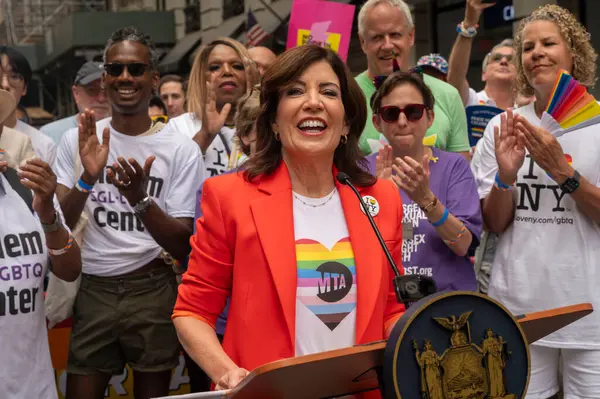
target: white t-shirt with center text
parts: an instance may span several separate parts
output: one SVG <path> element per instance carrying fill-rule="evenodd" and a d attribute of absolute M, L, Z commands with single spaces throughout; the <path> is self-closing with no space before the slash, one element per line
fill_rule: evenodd
<path fill-rule="evenodd" d="M 44 306 L 44 278 L 47 270 L 48 260 L 45 236 L 38 218 L 31 211 L 18 193 L 14 191 L 4 176 L 0 173 L 0 340 L 0 397 L 4 399 L 21 399 L 25 398 L 48 399 L 57 399 L 57 393 L 53 368 L 50 356 Z"/>
<path fill-rule="evenodd" d="M 514 220 L 505 232 L 500 235 L 493 264 L 488 294 L 502 303 L 515 315 L 589 302 L 598 310 L 600 305 L 600 226 L 582 213 L 571 196 L 562 192 L 557 184 L 527 154 L 524 164 L 518 173 L 518 178 L 513 193 L 516 206 Z M 564 151 L 566 159 L 583 177 L 596 186 L 600 186 L 600 125 L 594 125 L 561 135 L 557 139 Z M 599 349 L 600 312 L 595 312 L 537 342 L 539 345 L 562 348 Z M 480 198 L 485 198 L 492 189 L 497 168 L 494 149 L 493 126 L 499 126 L 500 116 L 496 116 L 488 125 L 482 138 L 478 143 L 472 162 L 472 167 L 477 183 Z M 536 127 L 542 123 L 536 114 L 533 103 L 514 111 L 523 116 Z"/>
<path fill-rule="evenodd" d="M 96 123 L 97 134 L 101 142 L 104 127 L 110 127 L 110 151 L 107 164 L 112 165 L 120 155 L 126 159 L 134 158 L 142 167 L 149 156 L 155 156 L 146 190 L 156 204 L 170 216 L 176 218 L 193 218 L 195 214 L 195 193 L 204 178 L 204 167 L 199 147 L 189 139 L 176 132 L 167 125 L 155 134 L 143 136 L 129 136 L 118 132 L 110 126 L 111 119 L 107 118 Z M 89 196 L 84 209 L 89 218 L 84 234 L 82 250 L 83 273 L 101 276 L 118 276 L 134 271 L 145 265 L 158 256 L 161 249 L 151 236 L 126 199 L 120 195 L 118 190 L 114 185 L 106 183 L 106 169 Z M 56 172 L 59 184 L 72 188 L 79 178 L 74 171 L 74 161 L 78 153 L 78 129 L 70 129 L 64 136 L 59 146 L 56 165 Z"/>
<path fill-rule="evenodd" d="M 235 136 L 235 128 L 223 127 L 220 135 L 217 135 L 207 149 L 204 158 L 204 162 L 206 169 L 206 178 L 225 173 L 228 169 L 228 162 L 233 146 L 233 140 Z M 202 124 L 201 120 L 197 119 L 192 113 L 186 113 L 175 118 L 169 120 L 169 124 L 178 132 L 191 139 L 200 131 Z"/>
<path fill-rule="evenodd" d="M 296 326 L 295 355 L 299 356 L 353 346 L 355 342 L 356 328 L 356 308 L 357 288 L 355 259 L 339 194 L 337 190 L 324 198 L 307 198 L 294 193 L 293 210 L 298 278 L 296 308 Z"/>

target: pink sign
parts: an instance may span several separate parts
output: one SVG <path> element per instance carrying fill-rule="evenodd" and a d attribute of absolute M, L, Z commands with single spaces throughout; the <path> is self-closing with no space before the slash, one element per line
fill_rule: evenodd
<path fill-rule="evenodd" d="M 310 43 L 319 45 L 330 48 L 334 51 L 346 62 L 347 57 L 354 16 L 355 6 L 321 0 L 294 0 L 292 7 L 289 25 L 287 44 L 287 49 Z"/>

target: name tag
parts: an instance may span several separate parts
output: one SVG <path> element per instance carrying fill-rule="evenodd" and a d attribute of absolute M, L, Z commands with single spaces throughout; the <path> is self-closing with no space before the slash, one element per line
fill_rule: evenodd
<path fill-rule="evenodd" d="M 402 237 L 403 241 L 408 240 L 412 240 L 413 238 L 413 224 L 404 222 L 403 224 L 402 222 Z"/>

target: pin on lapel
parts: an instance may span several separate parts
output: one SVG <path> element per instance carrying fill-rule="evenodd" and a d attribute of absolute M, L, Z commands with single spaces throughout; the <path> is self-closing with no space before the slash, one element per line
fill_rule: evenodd
<path fill-rule="evenodd" d="M 364 202 L 368 209 L 371 216 L 374 217 L 379 214 L 380 207 L 378 202 L 374 197 L 367 195 L 362 197 L 363 202 Z M 361 211 L 364 213 L 362 206 L 361 207 Z"/>

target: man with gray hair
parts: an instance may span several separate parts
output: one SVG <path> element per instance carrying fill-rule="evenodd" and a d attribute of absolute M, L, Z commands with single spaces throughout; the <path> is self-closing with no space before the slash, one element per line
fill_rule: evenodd
<path fill-rule="evenodd" d="M 375 77 L 390 75 L 393 71 L 393 58 L 397 60 L 399 67 L 403 70 L 409 70 L 411 51 L 414 44 L 415 29 L 409 6 L 402 0 L 368 0 L 361 9 L 358 16 L 358 30 L 361 47 L 367 58 L 369 68 L 355 78 L 369 102 L 376 89 L 374 82 Z M 427 132 L 425 142 L 447 151 L 460 153 L 469 158 L 469 147 L 466 118 L 459 94 L 454 87 L 429 75 L 424 75 L 423 80 L 431 90 L 435 98 L 434 112 L 435 118 L 432 125 Z M 379 149 L 381 136 L 372 123 L 372 111 L 369 106 L 367 122 L 360 141 L 361 151 L 367 155 Z"/>
<path fill-rule="evenodd" d="M 79 112 L 83 112 L 86 108 L 95 111 L 97 121 L 110 116 L 110 108 L 103 88 L 101 84 L 101 78 L 104 71 L 103 64 L 100 62 L 89 61 L 81 66 L 76 75 L 72 89 L 72 94 Z M 67 130 L 78 126 L 77 114 L 50 123 L 43 126 L 40 131 L 52 138 L 58 146 L 62 137 Z"/>
<path fill-rule="evenodd" d="M 172 267 L 173 259 L 183 263 L 191 250 L 189 240 L 192 234 L 195 211 L 195 192 L 203 181 L 204 167 L 199 147 L 186 137 L 160 122 L 154 123 L 148 115 L 149 101 L 159 82 L 156 51 L 149 36 L 133 28 L 123 28 L 114 32 L 105 48 L 103 81 L 113 116 L 96 122 L 94 111 L 87 109 L 80 116 L 80 127 L 67 132 L 60 143 L 56 161 L 57 193 L 67 223 L 72 229 L 83 214 L 87 217 L 81 245 L 82 265 L 81 285 L 74 304 L 67 370 L 67 398 L 102 398 L 111 375 L 121 374 L 127 363 L 134 372 L 134 397 L 144 399 L 168 395 L 172 369 L 179 364 L 180 345 L 170 316 L 177 296 L 176 276 Z"/>
<path fill-rule="evenodd" d="M 495 106 L 503 110 L 514 106 L 516 94 L 513 85 L 517 75 L 514 59 L 515 55 L 512 39 L 506 39 L 494 47 L 484 58 L 482 68 L 482 80 L 485 84 L 483 91 L 477 92 L 470 87 L 466 78 L 468 70 L 473 40 L 477 33 L 477 25 L 483 11 L 494 4 L 482 3 L 482 0 L 467 0 L 464 20 L 457 27 L 458 34 L 449 59 L 449 67 L 447 81 L 458 89 L 465 106 L 480 105 Z"/>

